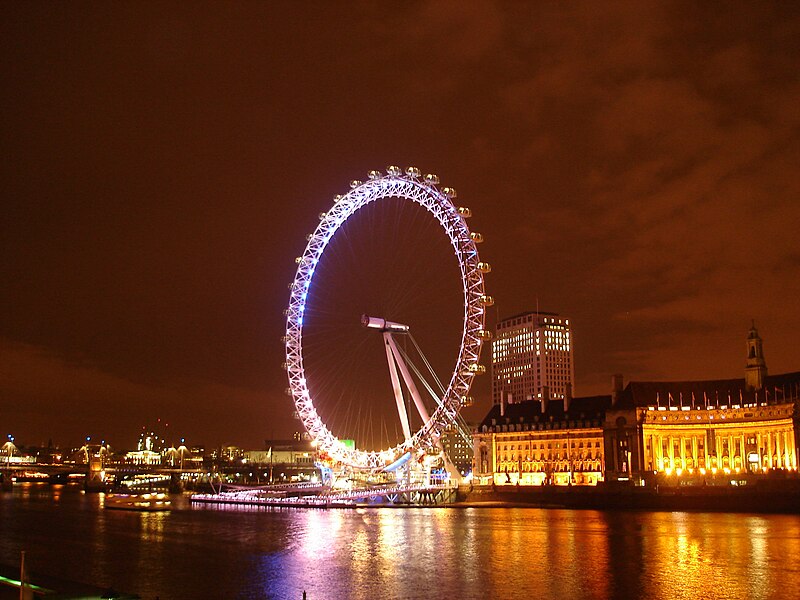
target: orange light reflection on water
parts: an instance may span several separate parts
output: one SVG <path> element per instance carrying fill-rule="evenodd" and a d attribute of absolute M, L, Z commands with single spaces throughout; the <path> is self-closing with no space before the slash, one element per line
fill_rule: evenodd
<path fill-rule="evenodd" d="M 739 598 L 766 598 L 783 596 L 787 582 L 774 577 L 776 561 L 786 561 L 788 557 L 800 556 L 800 530 L 796 517 L 772 515 L 767 519 L 753 515 L 719 514 L 655 513 L 649 516 L 650 526 L 644 533 L 644 563 L 659 567 L 649 569 L 650 577 L 645 583 L 644 594 L 653 598 L 696 597 Z"/>
<path fill-rule="evenodd" d="M 267 596 L 286 597 L 308 590 L 310 598 L 340 597 L 359 598 L 584 598 L 600 600 L 608 598 L 773 598 L 800 582 L 800 574 L 787 565 L 787 557 L 800 556 L 800 518 L 779 516 L 562 510 L 526 508 L 414 509 L 369 508 L 356 510 L 300 511 L 286 514 L 297 534 L 289 552 L 265 556 L 262 565 Z"/>

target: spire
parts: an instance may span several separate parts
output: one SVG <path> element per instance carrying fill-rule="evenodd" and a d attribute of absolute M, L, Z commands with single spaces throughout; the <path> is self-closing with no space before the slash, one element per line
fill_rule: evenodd
<path fill-rule="evenodd" d="M 762 340 L 759 335 L 753 319 L 746 343 L 747 349 L 747 356 L 745 372 L 745 385 L 747 390 L 755 390 L 762 389 L 767 375 L 767 367 L 763 353 Z"/>

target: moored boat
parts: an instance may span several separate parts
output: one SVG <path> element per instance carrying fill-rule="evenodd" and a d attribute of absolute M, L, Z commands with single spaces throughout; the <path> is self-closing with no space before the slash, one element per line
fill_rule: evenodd
<path fill-rule="evenodd" d="M 171 510 L 171 502 L 166 494 L 162 493 L 147 493 L 143 494 L 109 494 L 105 496 L 104 507 L 107 509 L 111 509 L 141 511 L 150 512 Z"/>

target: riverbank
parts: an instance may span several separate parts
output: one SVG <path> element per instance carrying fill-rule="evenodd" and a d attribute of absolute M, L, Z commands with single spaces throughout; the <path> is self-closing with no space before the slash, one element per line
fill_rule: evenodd
<path fill-rule="evenodd" d="M 626 509 L 647 510 L 771 513 L 800 514 L 800 479 L 749 482 L 745 485 L 665 485 L 643 486 L 604 484 L 589 486 L 474 486 L 462 494 L 462 503 L 467 505 L 506 504 L 548 507 L 606 510 Z"/>

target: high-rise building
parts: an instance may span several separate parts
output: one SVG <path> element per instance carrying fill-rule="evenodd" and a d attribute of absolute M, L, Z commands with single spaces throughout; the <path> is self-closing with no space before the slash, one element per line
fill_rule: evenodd
<path fill-rule="evenodd" d="M 554 313 L 536 311 L 520 314 L 500 321 L 497 325 L 492 351 L 492 396 L 494 404 L 500 404 L 503 398 L 507 404 L 540 399 L 562 399 L 572 396 L 574 387 L 573 344 L 570 321 Z"/>

